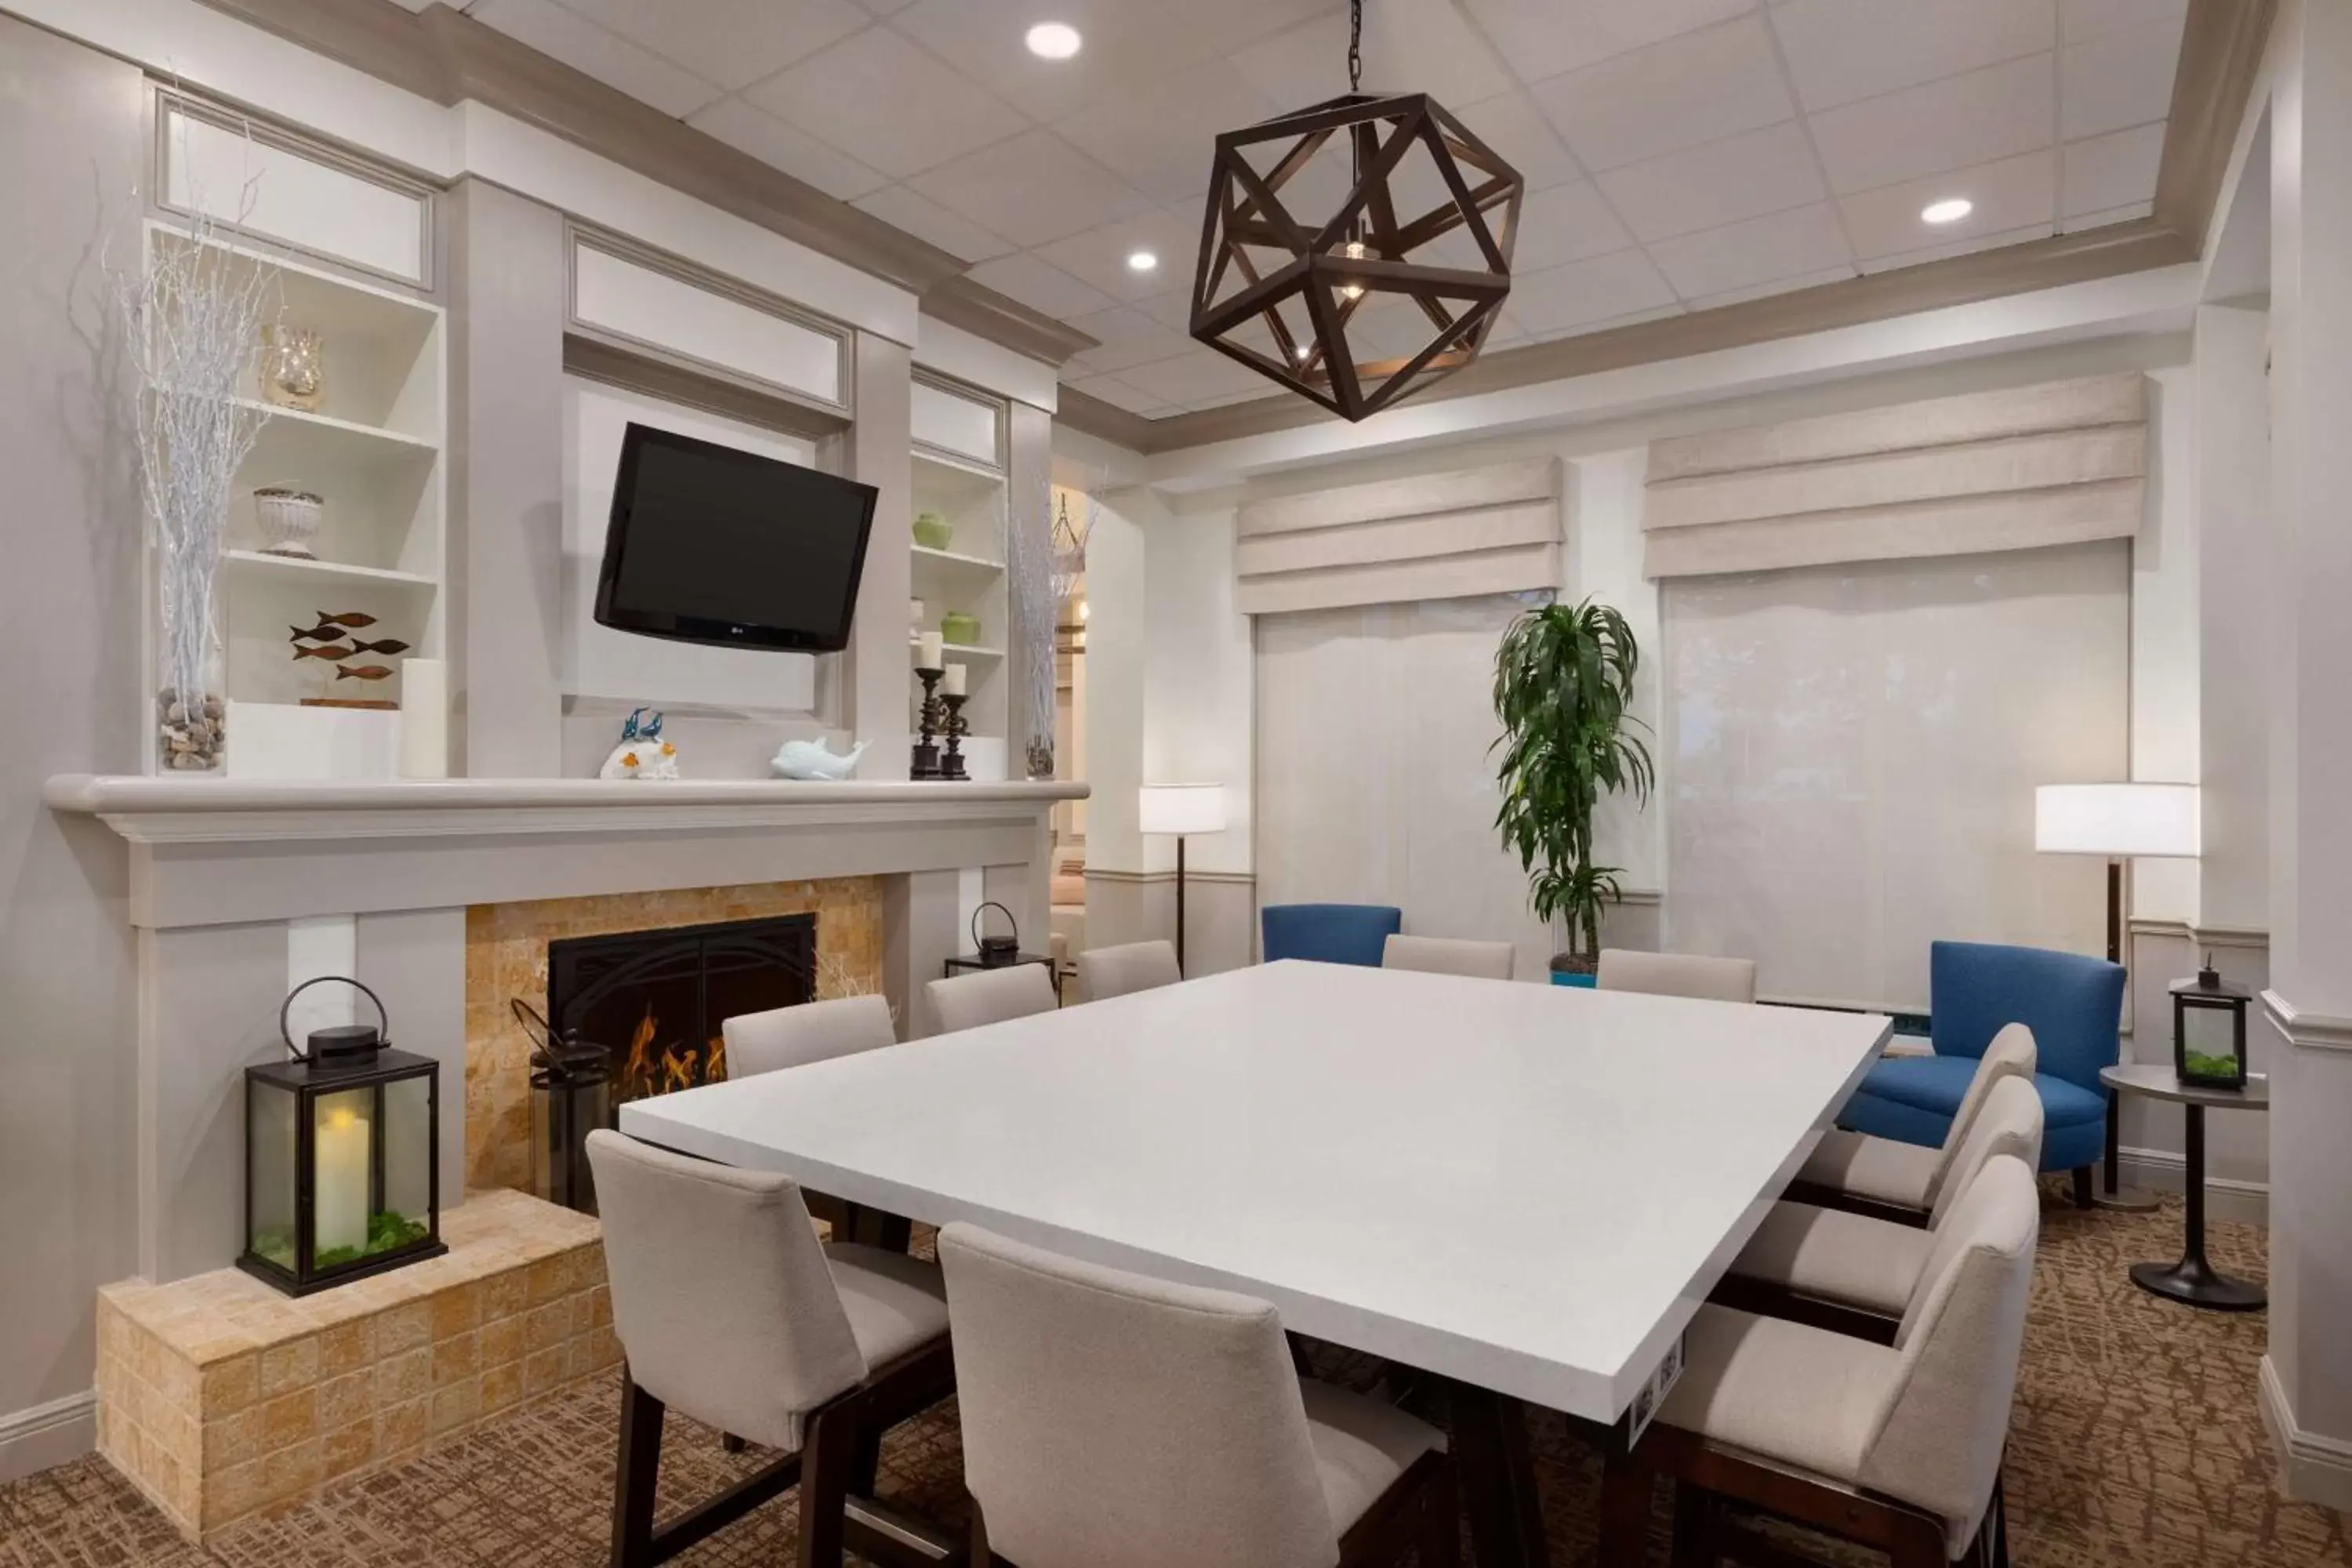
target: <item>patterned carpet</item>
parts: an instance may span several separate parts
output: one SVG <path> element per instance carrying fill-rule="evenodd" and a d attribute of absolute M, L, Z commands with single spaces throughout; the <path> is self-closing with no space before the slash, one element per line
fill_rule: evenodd
<path fill-rule="evenodd" d="M 2143 1295 L 2125 1277 L 2127 1263 L 2178 1255 L 2182 1214 L 2175 1202 L 2157 1215 L 2079 1214 L 2059 1204 L 2052 1189 L 2008 1459 L 2014 1561 L 2022 1568 L 2180 1568 L 2215 1563 L 2265 1568 L 2352 1563 L 2352 1529 L 2345 1517 L 2279 1500 L 2255 1403 L 2256 1368 L 2266 1333 L 2263 1317 L 2200 1313 Z M 287 1568 L 290 1565 L 572 1568 L 604 1560 L 617 1389 L 603 1383 L 548 1397 L 398 1469 L 356 1479 L 288 1516 L 237 1526 L 205 1551 L 190 1546 L 95 1457 L 0 1489 L 0 1568 Z M 1555 1561 L 1562 1568 L 1591 1563 L 1599 1462 L 1556 1418 L 1538 1417 L 1535 1436 Z M 958 1441 L 950 1411 L 901 1429 L 885 1450 L 885 1496 L 942 1521 L 961 1519 Z M 662 1512 L 685 1506 L 757 1464 L 722 1454 L 712 1433 L 672 1421 L 662 1479 Z M 678 1561 L 711 1568 L 788 1562 L 789 1499 L 722 1532 Z M 2252 1226 L 2215 1225 L 2210 1247 L 2216 1265 L 2245 1278 L 2263 1277 L 2263 1232 Z M 1835 1563 L 1872 1561 L 1837 1552 Z"/>

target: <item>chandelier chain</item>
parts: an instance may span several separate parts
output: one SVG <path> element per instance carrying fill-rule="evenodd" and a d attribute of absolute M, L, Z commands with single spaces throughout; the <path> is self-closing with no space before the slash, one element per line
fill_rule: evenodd
<path fill-rule="evenodd" d="M 1350 92 L 1360 91 L 1361 72 L 1360 40 L 1362 18 L 1362 0 L 1350 0 L 1350 30 L 1348 60 Z"/>

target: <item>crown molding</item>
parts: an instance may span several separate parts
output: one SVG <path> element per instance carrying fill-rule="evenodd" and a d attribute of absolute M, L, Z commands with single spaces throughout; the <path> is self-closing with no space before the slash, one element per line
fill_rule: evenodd
<path fill-rule="evenodd" d="M 2147 218 L 1844 279 L 1800 290 L 1485 355 L 1412 402 L 1417 405 L 1792 337 L 2196 260 L 2221 190 L 2237 132 L 2257 79 L 2276 0 L 2191 0 L 2176 77 L 2153 214 Z M 1271 396 L 1221 407 L 1137 422 L 1142 428 L 1122 437 L 1088 429 L 1149 456 L 1328 422 L 1332 416 L 1301 398 Z"/>
<path fill-rule="evenodd" d="M 2352 1051 L 2352 1018 L 2303 1012 L 2273 989 L 2264 989 L 2260 995 L 2265 1016 L 2276 1033 L 2284 1040 L 2303 1050 Z"/>
<path fill-rule="evenodd" d="M 201 0 L 209 7 L 440 104 L 475 101 L 562 138 L 640 174 L 917 295 L 922 310 L 1009 349 L 1056 367 L 1096 340 L 970 280 L 964 261 L 439 2 L 414 13 L 391 0 Z"/>
<path fill-rule="evenodd" d="M 1155 432 L 1162 422 L 1147 418 L 1081 392 L 1064 382 L 1058 392 L 1056 423 L 1139 454 L 1154 450 Z"/>
<path fill-rule="evenodd" d="M 1076 353 L 1097 345 L 1097 339 L 978 283 L 967 276 L 960 275 L 939 281 L 920 297 L 921 312 L 1057 368 Z M 1056 398 L 1068 395 L 1066 388 Z"/>

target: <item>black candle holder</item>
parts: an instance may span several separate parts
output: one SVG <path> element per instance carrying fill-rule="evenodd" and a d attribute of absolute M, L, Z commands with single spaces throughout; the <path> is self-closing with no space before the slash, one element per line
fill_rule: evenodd
<path fill-rule="evenodd" d="M 925 691 L 918 711 L 919 734 L 911 750 L 910 780 L 930 780 L 943 777 L 940 749 L 936 742 L 942 718 L 941 700 L 936 689 L 944 673 L 942 669 L 918 667 L 915 671 Z"/>
<path fill-rule="evenodd" d="M 961 711 L 969 697 L 962 694 L 947 694 L 940 699 L 947 712 L 942 729 L 945 738 L 945 752 L 940 763 L 939 777 L 949 780 L 967 781 L 969 777 L 960 746 L 961 738 L 969 732 L 969 721 L 964 719 Z"/>

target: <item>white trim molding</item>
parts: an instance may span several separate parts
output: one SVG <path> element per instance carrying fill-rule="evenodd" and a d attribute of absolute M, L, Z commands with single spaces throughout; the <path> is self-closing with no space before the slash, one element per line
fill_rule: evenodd
<path fill-rule="evenodd" d="M 95 1390 L 84 1391 L 0 1416 L 0 1484 L 76 1460 L 96 1448 Z"/>
<path fill-rule="evenodd" d="M 2119 1149 L 2119 1179 L 2125 1186 L 2138 1186 L 2172 1194 L 2186 1191 L 2186 1159 L 2179 1151 L 2126 1145 Z M 2267 1226 L 2270 1188 L 2266 1183 L 2213 1176 L 2209 1173 L 2205 1183 L 2209 1215 L 2212 1219 Z"/>
<path fill-rule="evenodd" d="M 2133 917 L 2126 921 L 2129 935 L 2176 939 L 2201 947 L 2266 951 L 2270 943 L 2268 931 L 2256 928 L 2202 926 L 2182 920 L 2168 918 Z"/>
<path fill-rule="evenodd" d="M 2352 1443 L 2306 1431 L 2297 1426 L 2284 1388 L 2271 1357 L 2265 1354 L 2260 1364 L 2258 1405 L 2279 1462 L 2282 1487 L 2289 1498 L 2352 1512 Z"/>
<path fill-rule="evenodd" d="M 2302 1012 L 2275 991 L 2266 989 L 2261 994 L 2264 1015 L 2277 1034 L 2297 1048 L 2315 1050 L 2352 1051 L 2352 1018 Z"/>

